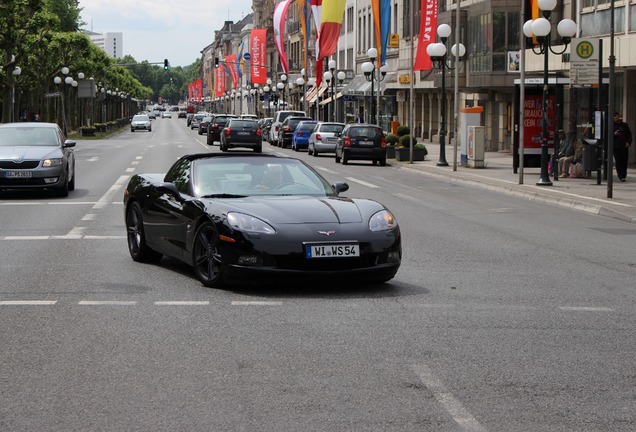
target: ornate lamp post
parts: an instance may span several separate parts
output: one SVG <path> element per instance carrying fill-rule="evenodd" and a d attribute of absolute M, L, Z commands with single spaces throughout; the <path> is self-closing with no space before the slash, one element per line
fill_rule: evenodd
<path fill-rule="evenodd" d="M 286 74 L 282 74 L 280 78 L 281 82 L 278 83 L 277 86 L 279 90 L 282 90 L 282 95 L 283 109 L 287 109 L 287 106 L 285 96 L 285 90 L 287 79 L 288 78 Z M 280 101 L 279 100 L 279 109 L 281 105 Z"/>
<path fill-rule="evenodd" d="M 346 73 L 345 72 L 341 70 L 336 75 L 339 82 L 339 85 L 342 87 L 343 82 L 346 77 Z M 336 119 L 334 120 L 338 121 L 339 119 L 339 117 L 342 117 L 343 122 L 344 120 L 344 113 L 341 113 L 341 115 L 342 116 L 338 116 L 336 112 Z M 340 105 L 343 109 L 344 107 L 344 105 Z M 344 110 L 339 110 L 342 111 Z"/>
<path fill-rule="evenodd" d="M 370 62 L 364 62 L 361 67 L 366 79 L 371 82 L 371 114 L 370 123 L 379 125 L 379 120 L 376 116 L 376 108 L 374 86 L 374 82 L 378 82 L 378 96 L 380 84 L 385 78 L 387 73 L 385 66 L 381 66 L 377 78 L 375 73 L 376 69 L 375 63 L 378 54 L 376 48 L 370 48 L 367 52 Z"/>
<path fill-rule="evenodd" d="M 576 23 L 569 19 L 564 19 L 559 22 L 557 26 L 557 31 L 560 36 L 564 47 L 559 51 L 553 50 L 550 44 L 550 37 L 551 27 L 550 18 L 552 10 L 556 7 L 557 0 L 539 0 L 538 4 L 543 16 L 534 20 L 526 21 L 523 26 L 524 35 L 528 38 L 536 37 L 540 45 L 532 47 L 533 52 L 538 55 L 544 55 L 543 86 L 541 156 L 541 171 L 540 178 L 535 185 L 542 186 L 550 186 L 553 184 L 550 180 L 548 172 L 549 155 L 548 148 L 548 142 L 549 136 L 548 127 L 549 121 L 548 104 L 549 100 L 548 71 L 548 50 L 554 54 L 559 55 L 565 52 L 572 38 L 576 32 Z"/>
<path fill-rule="evenodd" d="M 303 75 L 303 77 L 300 77 L 296 79 L 296 85 L 300 88 L 301 88 L 303 104 L 302 105 L 302 109 L 306 114 L 306 84 L 304 76 L 304 68 L 301 72 Z"/>
<path fill-rule="evenodd" d="M 441 70 L 441 84 L 440 107 L 440 114 L 441 118 L 439 131 L 440 143 L 439 158 L 436 166 L 449 166 L 445 154 L 446 120 L 446 89 L 445 85 L 446 69 L 455 69 L 447 64 L 447 56 L 446 41 L 451 33 L 451 27 L 447 24 L 441 24 L 437 29 L 437 34 L 441 41 L 437 43 L 431 44 L 427 47 L 427 52 L 433 63 L 433 68 Z M 450 51 L 458 62 L 464 55 L 466 50 L 463 44 L 454 44 Z"/>

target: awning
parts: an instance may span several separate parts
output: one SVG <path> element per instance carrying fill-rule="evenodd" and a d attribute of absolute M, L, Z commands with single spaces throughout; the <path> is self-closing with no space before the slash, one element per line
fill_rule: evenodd
<path fill-rule="evenodd" d="M 314 87 L 314 88 L 310 94 L 307 98 L 308 103 L 315 103 L 317 98 L 321 97 L 324 92 L 325 92 L 327 88 L 326 86 L 322 86 L 320 87 Z"/>
<path fill-rule="evenodd" d="M 321 105 L 321 106 L 331 102 L 332 101 L 332 97 L 330 95 L 330 97 L 320 102 L 319 105 Z M 343 92 L 338 92 L 335 98 L 336 100 L 342 97 L 343 96 Z"/>
<path fill-rule="evenodd" d="M 364 75 L 354 77 L 342 90 L 343 95 L 371 96 L 371 82 L 367 80 Z M 387 83 L 396 82 L 397 77 L 396 73 L 387 73 L 384 79 L 379 84 L 380 88 L 380 92 L 384 92 Z M 377 92 L 376 81 L 374 87 L 374 92 Z"/>

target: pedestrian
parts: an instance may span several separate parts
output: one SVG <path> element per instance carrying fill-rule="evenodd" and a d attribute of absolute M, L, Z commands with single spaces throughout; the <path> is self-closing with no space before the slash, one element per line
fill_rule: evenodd
<path fill-rule="evenodd" d="M 560 143 L 563 145 L 559 154 L 558 165 L 559 178 L 565 178 L 569 177 L 570 167 L 572 164 L 576 164 L 580 162 L 582 158 L 583 148 L 582 140 L 576 138 L 575 132 L 569 131 L 564 143 Z"/>
<path fill-rule="evenodd" d="M 615 112 L 614 117 L 613 149 L 617 175 L 621 182 L 625 182 L 627 173 L 628 151 L 632 141 L 631 131 L 627 123 L 623 121 L 621 113 Z"/>

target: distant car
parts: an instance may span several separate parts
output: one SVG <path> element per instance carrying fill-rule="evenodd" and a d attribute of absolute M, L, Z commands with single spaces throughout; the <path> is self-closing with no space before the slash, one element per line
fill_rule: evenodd
<path fill-rule="evenodd" d="M 239 117 L 239 118 L 246 119 L 258 120 L 258 116 L 253 114 L 241 114 Z"/>
<path fill-rule="evenodd" d="M 334 153 L 336 148 L 337 140 L 336 133 L 341 133 L 345 127 L 345 123 L 320 122 L 314 130 L 308 140 L 308 154 L 310 155 L 317 156 L 322 153 Z"/>
<path fill-rule="evenodd" d="M 195 114 L 191 113 L 187 113 L 187 126 L 190 127 L 191 125 L 192 118 L 193 118 Z"/>
<path fill-rule="evenodd" d="M 198 113 L 194 115 L 191 121 L 190 126 L 191 130 L 192 130 L 199 127 L 199 125 L 200 121 L 207 115 Z"/>
<path fill-rule="evenodd" d="M 254 150 L 254 152 L 261 153 L 262 149 L 262 133 L 256 121 L 248 119 L 230 119 L 225 126 L 221 134 L 220 143 L 220 147 L 221 151 L 226 151 L 231 148 L 241 147 L 246 148 L 250 148 Z"/>
<path fill-rule="evenodd" d="M 279 138 L 279 130 L 283 121 L 288 117 L 291 116 L 305 117 L 306 113 L 302 111 L 281 110 L 275 112 L 270 129 L 269 136 L 267 140 L 271 145 L 279 146 L 278 140 Z"/>
<path fill-rule="evenodd" d="M 199 123 L 198 132 L 199 135 L 201 135 L 205 132 L 207 136 L 207 133 L 208 127 L 213 117 L 209 116 L 204 116 Z"/>
<path fill-rule="evenodd" d="M 207 145 L 213 145 L 215 141 L 221 142 L 221 134 L 223 129 L 226 125 L 230 119 L 237 118 L 235 115 L 227 114 L 217 114 L 213 116 L 213 117 L 208 127 L 207 140 Z"/>
<path fill-rule="evenodd" d="M 163 111 L 161 117 L 164 118 L 172 118 L 172 113 L 169 111 Z"/>
<path fill-rule="evenodd" d="M 306 284 L 311 281 L 348 287 L 352 283 L 383 283 L 393 278 L 401 266 L 402 252 L 400 227 L 395 217 L 387 207 L 375 200 L 339 196 L 349 188 L 345 182 L 337 182 L 332 185 L 315 170 L 300 160 L 260 154 L 204 153 L 184 156 L 177 160 L 165 174 L 137 174 L 132 176 L 125 190 L 123 203 L 128 250 L 132 259 L 138 262 L 159 262 L 164 255 L 177 259 L 193 267 L 193 274 L 203 286 L 218 288 L 231 283 L 265 285 L 285 281 Z M 181 271 L 179 267 L 168 261 L 157 265 Z"/>
<path fill-rule="evenodd" d="M 352 160 L 371 160 L 374 165 L 379 163 L 382 167 L 386 165 L 386 141 L 383 130 L 379 126 L 368 124 L 347 124 L 341 133 L 337 134 L 338 139 L 335 151 L 336 154 L 335 159 L 336 163 L 346 164 Z"/>
<path fill-rule="evenodd" d="M 301 121 L 306 120 L 313 120 L 309 117 L 303 116 L 288 116 L 282 123 L 279 129 L 279 133 L 277 141 L 277 146 L 284 148 L 291 147 L 293 134 L 296 128 Z"/>
<path fill-rule="evenodd" d="M 263 134 L 263 140 L 267 141 L 270 139 L 269 134 L 272 122 L 273 122 L 273 118 L 263 118 L 258 121 L 258 122 Z"/>
<path fill-rule="evenodd" d="M 184 110 L 180 110 L 178 113 L 178 118 L 187 118 L 187 112 Z"/>
<path fill-rule="evenodd" d="M 137 130 L 146 130 L 150 132 L 152 131 L 151 122 L 149 116 L 144 114 L 138 114 L 134 115 L 131 121 L 131 132 L 135 132 Z"/>
<path fill-rule="evenodd" d="M 295 151 L 299 151 L 301 149 L 308 149 L 308 142 L 309 138 L 313 131 L 316 127 L 318 122 L 313 120 L 309 120 L 307 121 L 301 121 L 298 125 L 293 133 L 292 138 L 291 148 Z"/>
<path fill-rule="evenodd" d="M 158 109 L 154 109 L 153 112 L 155 114 L 156 118 L 161 118 L 161 110 Z"/>
<path fill-rule="evenodd" d="M 0 124 L 0 190 L 11 189 L 53 189 L 60 197 L 66 197 L 70 191 L 75 190 L 75 156 L 73 150 L 77 142 L 71 140 L 67 140 L 62 131 L 56 123 L 30 122 Z"/>
<path fill-rule="evenodd" d="M 156 113 L 155 115 L 154 111 L 148 111 L 147 114 L 149 118 L 149 119 L 153 120 L 156 119 Z"/>

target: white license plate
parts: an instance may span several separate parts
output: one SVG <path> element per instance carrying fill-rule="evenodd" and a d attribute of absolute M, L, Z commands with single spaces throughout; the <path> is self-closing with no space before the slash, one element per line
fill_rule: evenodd
<path fill-rule="evenodd" d="M 359 257 L 360 255 L 359 244 L 322 244 L 318 245 L 306 245 L 306 258 L 314 259 L 315 258 L 328 258 L 351 257 Z"/>
<path fill-rule="evenodd" d="M 359 141 L 359 145 L 364 146 L 372 146 L 374 144 L 373 141 L 369 141 L 363 140 L 365 141 Z"/>
<path fill-rule="evenodd" d="M 27 171 L 7 171 L 9 172 L 5 172 L 5 177 L 8 178 L 30 178 L 32 177 L 32 173 Z"/>
<path fill-rule="evenodd" d="M 250 132 L 246 131 L 241 131 L 237 132 L 238 135 L 245 136 L 249 136 L 250 134 Z"/>

